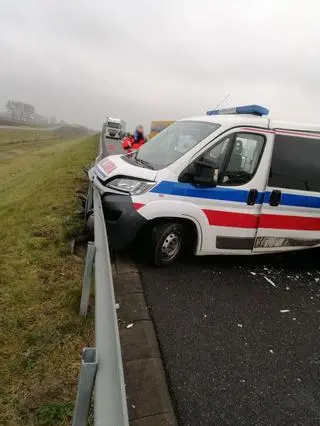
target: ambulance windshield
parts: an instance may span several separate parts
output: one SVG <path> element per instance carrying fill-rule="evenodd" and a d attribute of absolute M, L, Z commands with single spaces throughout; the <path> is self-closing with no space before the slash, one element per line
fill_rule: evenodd
<path fill-rule="evenodd" d="M 220 124 L 206 122 L 194 121 L 178 121 L 166 128 L 140 148 L 136 155 L 136 159 L 143 161 L 152 165 L 153 169 L 158 170 L 164 168 L 178 159 L 209 135 L 220 127 Z"/>

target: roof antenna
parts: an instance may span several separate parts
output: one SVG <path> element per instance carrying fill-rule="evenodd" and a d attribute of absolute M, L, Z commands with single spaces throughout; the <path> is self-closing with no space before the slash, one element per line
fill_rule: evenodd
<path fill-rule="evenodd" d="M 225 102 L 230 96 L 230 94 L 227 94 L 218 104 L 216 107 L 216 108 L 220 107 L 224 102 L 225 104 Z"/>

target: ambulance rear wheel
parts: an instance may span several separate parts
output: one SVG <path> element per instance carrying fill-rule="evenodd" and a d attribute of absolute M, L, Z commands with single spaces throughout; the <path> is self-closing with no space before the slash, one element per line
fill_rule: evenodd
<path fill-rule="evenodd" d="M 151 240 L 151 254 L 153 263 L 157 266 L 166 266 L 172 264 L 176 261 L 183 251 L 184 245 L 185 228 L 183 224 L 177 223 L 162 223 L 155 225 L 152 231 Z"/>

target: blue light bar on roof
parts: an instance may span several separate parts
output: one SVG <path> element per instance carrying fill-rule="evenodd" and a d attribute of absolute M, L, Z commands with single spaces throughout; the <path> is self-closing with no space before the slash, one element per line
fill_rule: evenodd
<path fill-rule="evenodd" d="M 260 116 L 267 115 L 269 114 L 269 110 L 267 108 L 257 105 L 248 105 L 244 106 L 241 106 L 229 108 L 219 109 L 208 111 L 207 110 L 207 115 L 215 115 L 234 114 L 251 114 Z"/>

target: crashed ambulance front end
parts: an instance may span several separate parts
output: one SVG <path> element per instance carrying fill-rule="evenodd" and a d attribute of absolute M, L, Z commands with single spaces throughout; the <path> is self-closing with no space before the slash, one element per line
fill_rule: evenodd
<path fill-rule="evenodd" d="M 143 167 L 133 166 L 134 160 L 130 160 L 130 156 L 115 155 L 102 159 L 90 172 L 91 180 L 101 195 L 103 210 L 108 232 L 108 236 L 111 246 L 116 250 L 122 250 L 128 247 L 146 222 L 146 219 L 138 213 L 140 204 L 134 200 L 138 196 L 146 192 L 155 185 L 156 171 Z"/>

